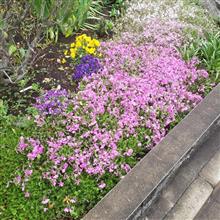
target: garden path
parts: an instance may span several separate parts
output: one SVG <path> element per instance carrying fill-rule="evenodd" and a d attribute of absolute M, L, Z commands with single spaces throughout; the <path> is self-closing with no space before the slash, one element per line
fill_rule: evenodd
<path fill-rule="evenodd" d="M 151 208 L 146 215 L 146 220 L 158 220 L 162 219 L 167 220 L 219 220 L 220 218 L 220 129 L 218 129 L 201 147 L 197 153 L 178 171 L 176 175 L 163 191 L 155 204 Z"/>

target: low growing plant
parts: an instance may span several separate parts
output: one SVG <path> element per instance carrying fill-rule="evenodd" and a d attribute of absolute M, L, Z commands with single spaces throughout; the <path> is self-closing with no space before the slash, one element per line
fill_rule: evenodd
<path fill-rule="evenodd" d="M 137 162 L 143 155 L 163 139 L 167 132 L 202 99 L 201 91 L 190 92 L 190 85 L 198 84 L 199 90 L 202 86 L 199 81 L 208 78 L 207 72 L 196 68 L 197 63 L 193 61 L 186 63 L 173 47 L 157 45 L 153 49 L 150 43 L 135 44 L 132 36 L 130 41 L 102 43 L 101 51 L 104 57 L 100 61 L 102 68 L 99 73 L 85 76 L 79 84 L 79 93 L 73 94 L 63 89 L 46 91 L 38 100 L 35 106 L 37 113 L 29 117 L 29 121 L 34 121 L 35 129 L 31 134 L 21 135 L 17 149 L 18 157 L 22 157 L 23 163 L 16 169 L 9 188 L 19 190 L 28 203 L 34 200 L 37 207 L 36 212 L 38 216 L 43 216 L 47 219 L 71 217 L 76 219 L 80 217 L 107 193 Z M 27 218 L 33 217 L 33 213 L 21 212 Z"/>

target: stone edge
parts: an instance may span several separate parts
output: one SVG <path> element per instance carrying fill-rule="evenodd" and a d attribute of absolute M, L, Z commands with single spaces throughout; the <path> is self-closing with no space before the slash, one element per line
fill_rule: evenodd
<path fill-rule="evenodd" d="M 162 141 L 139 162 L 99 203 L 84 216 L 83 220 L 94 220 L 137 219 L 141 217 L 142 215 L 154 201 L 176 172 L 181 165 L 190 158 L 193 153 L 198 150 L 202 143 L 207 140 L 211 134 L 220 124 L 220 83 L 213 90 L 210 94 L 187 115 L 175 128 L 170 131 Z"/>

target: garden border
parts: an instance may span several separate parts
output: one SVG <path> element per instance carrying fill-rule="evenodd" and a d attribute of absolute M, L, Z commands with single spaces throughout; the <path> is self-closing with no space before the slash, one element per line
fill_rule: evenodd
<path fill-rule="evenodd" d="M 210 135 L 220 126 L 220 83 L 213 90 L 210 94 L 187 115 L 174 129 L 170 131 L 168 135 L 152 150 L 120 181 L 99 203 L 84 216 L 83 220 L 108 220 L 139 219 L 154 201 L 176 172 L 180 166 L 192 156 L 194 152 L 198 150 L 202 143 L 207 140 Z"/>

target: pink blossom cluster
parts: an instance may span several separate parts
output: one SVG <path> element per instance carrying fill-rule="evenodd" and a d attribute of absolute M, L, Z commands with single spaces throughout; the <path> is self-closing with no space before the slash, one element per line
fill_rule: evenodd
<path fill-rule="evenodd" d="M 101 189 L 105 188 L 106 184 L 102 178 L 107 173 L 117 176 L 121 176 L 130 171 L 129 157 L 137 158 L 137 153 L 141 149 L 150 149 L 162 140 L 169 130 L 171 124 L 176 121 L 178 114 L 187 113 L 202 100 L 201 94 L 191 92 L 189 88 L 201 79 L 208 77 L 208 73 L 204 70 L 197 69 L 197 61 L 193 60 L 188 63 L 182 60 L 181 56 L 171 44 L 157 43 L 142 43 L 136 44 L 131 39 L 126 42 L 110 42 L 102 44 L 103 59 L 101 60 L 103 69 L 99 74 L 95 74 L 90 77 L 86 77 L 80 82 L 79 92 L 67 99 L 70 111 L 63 111 L 58 115 L 45 115 L 40 110 L 36 123 L 39 127 L 39 131 L 49 125 L 53 132 L 49 135 L 40 139 L 39 137 L 25 138 L 21 137 L 18 148 L 19 152 L 26 154 L 28 159 L 27 164 L 28 168 L 38 159 L 38 155 L 44 154 L 44 170 L 42 170 L 42 178 L 49 180 L 53 186 L 64 187 L 66 180 L 71 180 L 76 184 L 80 184 L 80 175 L 86 174 L 97 178 L 97 186 Z M 122 147 L 120 143 L 132 137 L 136 138 L 137 142 L 133 144 L 126 144 Z M 140 128 L 145 130 L 142 138 L 138 132 Z"/>

